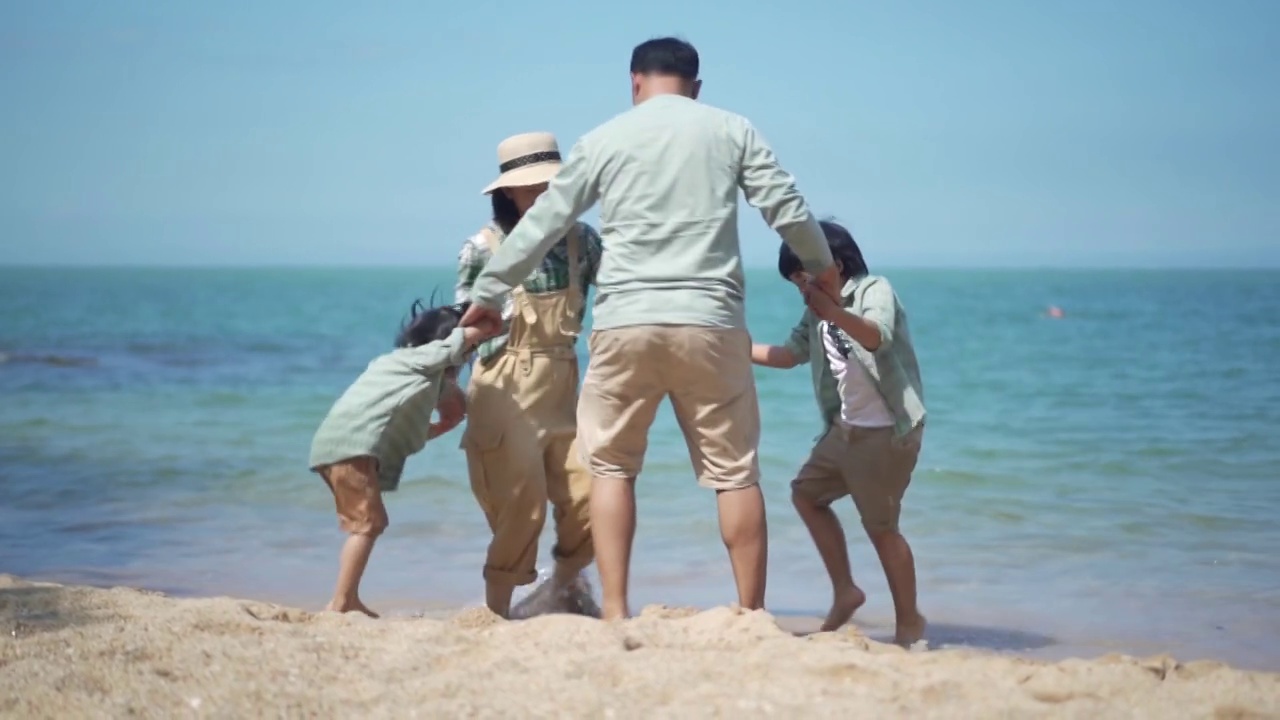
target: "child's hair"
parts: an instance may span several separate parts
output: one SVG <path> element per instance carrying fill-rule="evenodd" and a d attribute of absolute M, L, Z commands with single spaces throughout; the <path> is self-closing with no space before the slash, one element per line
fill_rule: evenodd
<path fill-rule="evenodd" d="M 461 318 L 470 306 L 470 302 L 427 308 L 419 298 L 411 305 L 409 318 L 403 322 L 395 342 L 397 348 L 415 347 L 446 339 L 456 329 Z"/>
<path fill-rule="evenodd" d="M 819 223 L 827 240 L 833 259 L 840 263 L 842 277 L 846 280 L 868 274 L 869 270 L 860 250 L 850 232 L 844 227 L 833 220 L 827 219 Z M 778 270 L 783 279 L 790 280 L 792 275 L 803 270 L 803 264 L 787 244 L 783 243 L 779 251 Z"/>

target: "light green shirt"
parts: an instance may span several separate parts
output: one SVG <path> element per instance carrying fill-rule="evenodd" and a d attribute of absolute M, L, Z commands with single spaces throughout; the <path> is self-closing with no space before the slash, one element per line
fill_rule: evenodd
<path fill-rule="evenodd" d="M 901 437 L 925 422 L 924 392 L 918 363 L 911 339 L 906 313 L 888 280 L 882 276 L 867 275 L 847 281 L 842 290 L 843 308 L 876 324 L 880 329 L 881 345 L 874 351 L 869 351 L 832 325 L 832 331 L 844 334 L 851 349 L 851 358 L 866 374 L 894 417 L 895 435 Z M 820 333 L 823 325 L 808 309 L 792 331 L 784 346 L 801 362 L 811 364 L 814 395 L 824 422 L 824 434 L 840 417 L 842 401 L 836 380 L 831 370 Z"/>
<path fill-rule="evenodd" d="M 597 274 L 593 324 L 596 329 L 652 324 L 745 328 L 744 302 L 745 284 L 737 228 L 738 190 L 800 258 L 807 270 L 817 273 L 833 263 L 825 237 L 791 176 L 780 167 L 770 147 L 744 117 L 677 95 L 659 95 L 587 132 L 572 148 L 549 188 L 525 215 L 473 284 L 472 301 L 499 310 L 505 293 L 528 276 L 551 247 L 581 214 L 599 200 L 603 254 Z"/>
<path fill-rule="evenodd" d="M 378 460 L 380 490 L 394 491 L 398 486 L 406 459 L 423 448 L 428 439 L 432 414 L 437 404 L 446 369 L 462 365 L 466 360 L 465 336 L 461 329 L 455 329 L 447 339 L 416 347 L 396 349 L 373 360 L 359 377 L 339 398 L 322 422 L 313 439 L 309 463 L 312 469 L 362 456 L 372 456 Z"/>

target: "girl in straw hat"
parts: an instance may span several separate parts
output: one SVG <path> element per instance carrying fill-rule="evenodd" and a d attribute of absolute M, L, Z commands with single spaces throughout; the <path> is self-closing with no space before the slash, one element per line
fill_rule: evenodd
<path fill-rule="evenodd" d="M 588 507 L 591 479 L 576 450 L 576 408 L 579 371 L 575 345 L 584 318 L 586 289 L 593 283 L 601 254 L 601 239 L 590 226 L 578 222 L 548 253 L 536 270 L 505 299 L 503 333 L 479 345 L 468 391 L 469 422 L 461 443 L 466 454 L 472 488 L 493 532 L 483 572 L 488 607 L 499 616 L 510 617 L 513 588 L 535 582 L 539 539 L 550 500 L 556 532 L 554 576 L 529 600 L 545 608 L 597 614 L 581 572 L 593 559 Z M 492 199 L 492 220 L 462 245 L 456 301 L 469 303 L 471 286 L 494 251 L 547 186 L 560 167 L 560 152 L 553 134 L 539 132 L 511 136 L 498 145 L 499 177 L 482 191 Z"/>

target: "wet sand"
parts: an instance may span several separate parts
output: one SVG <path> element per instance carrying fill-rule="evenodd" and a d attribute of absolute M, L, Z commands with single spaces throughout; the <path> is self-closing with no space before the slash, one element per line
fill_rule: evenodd
<path fill-rule="evenodd" d="M 769 614 L 721 608 L 704 611 L 651 607 L 633 620 L 612 625 L 576 616 L 552 616 L 507 623 L 482 610 L 467 610 L 447 618 L 369 618 L 302 611 L 265 603 L 226 598 L 176 599 L 145 591 L 64 586 L 0 578 L 0 716 L 31 718 L 108 717 L 587 717 L 594 718 L 909 717 L 1280 718 L 1280 674 L 1243 671 L 1213 662 L 1180 663 L 1166 656 L 1141 659 L 1118 656 L 1048 663 L 971 650 L 907 651 L 870 640 L 855 629 L 798 637 L 780 628 Z"/>

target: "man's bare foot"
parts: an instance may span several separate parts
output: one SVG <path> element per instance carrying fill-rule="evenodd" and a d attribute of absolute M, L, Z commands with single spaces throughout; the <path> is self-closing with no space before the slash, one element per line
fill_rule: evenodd
<path fill-rule="evenodd" d="M 371 618 L 379 619 L 379 615 L 365 606 L 358 598 L 353 600 L 333 600 L 326 606 L 326 610 L 340 613 L 357 612 L 362 613 Z"/>
<path fill-rule="evenodd" d="M 607 621 L 617 621 L 624 620 L 630 617 L 629 609 L 626 605 L 616 606 L 610 604 L 606 602 L 601 609 L 600 619 Z"/>
<path fill-rule="evenodd" d="M 854 585 L 851 589 L 847 589 L 836 594 L 832 606 L 826 619 L 820 628 L 820 632 L 827 632 L 834 631 L 848 622 L 852 616 L 866 601 L 865 593 L 859 588 Z"/>
<path fill-rule="evenodd" d="M 903 647 L 908 648 L 912 645 L 921 640 L 924 636 L 927 625 L 927 619 L 922 614 L 916 613 L 914 620 L 907 622 L 898 622 L 895 635 L 895 643 Z"/>

